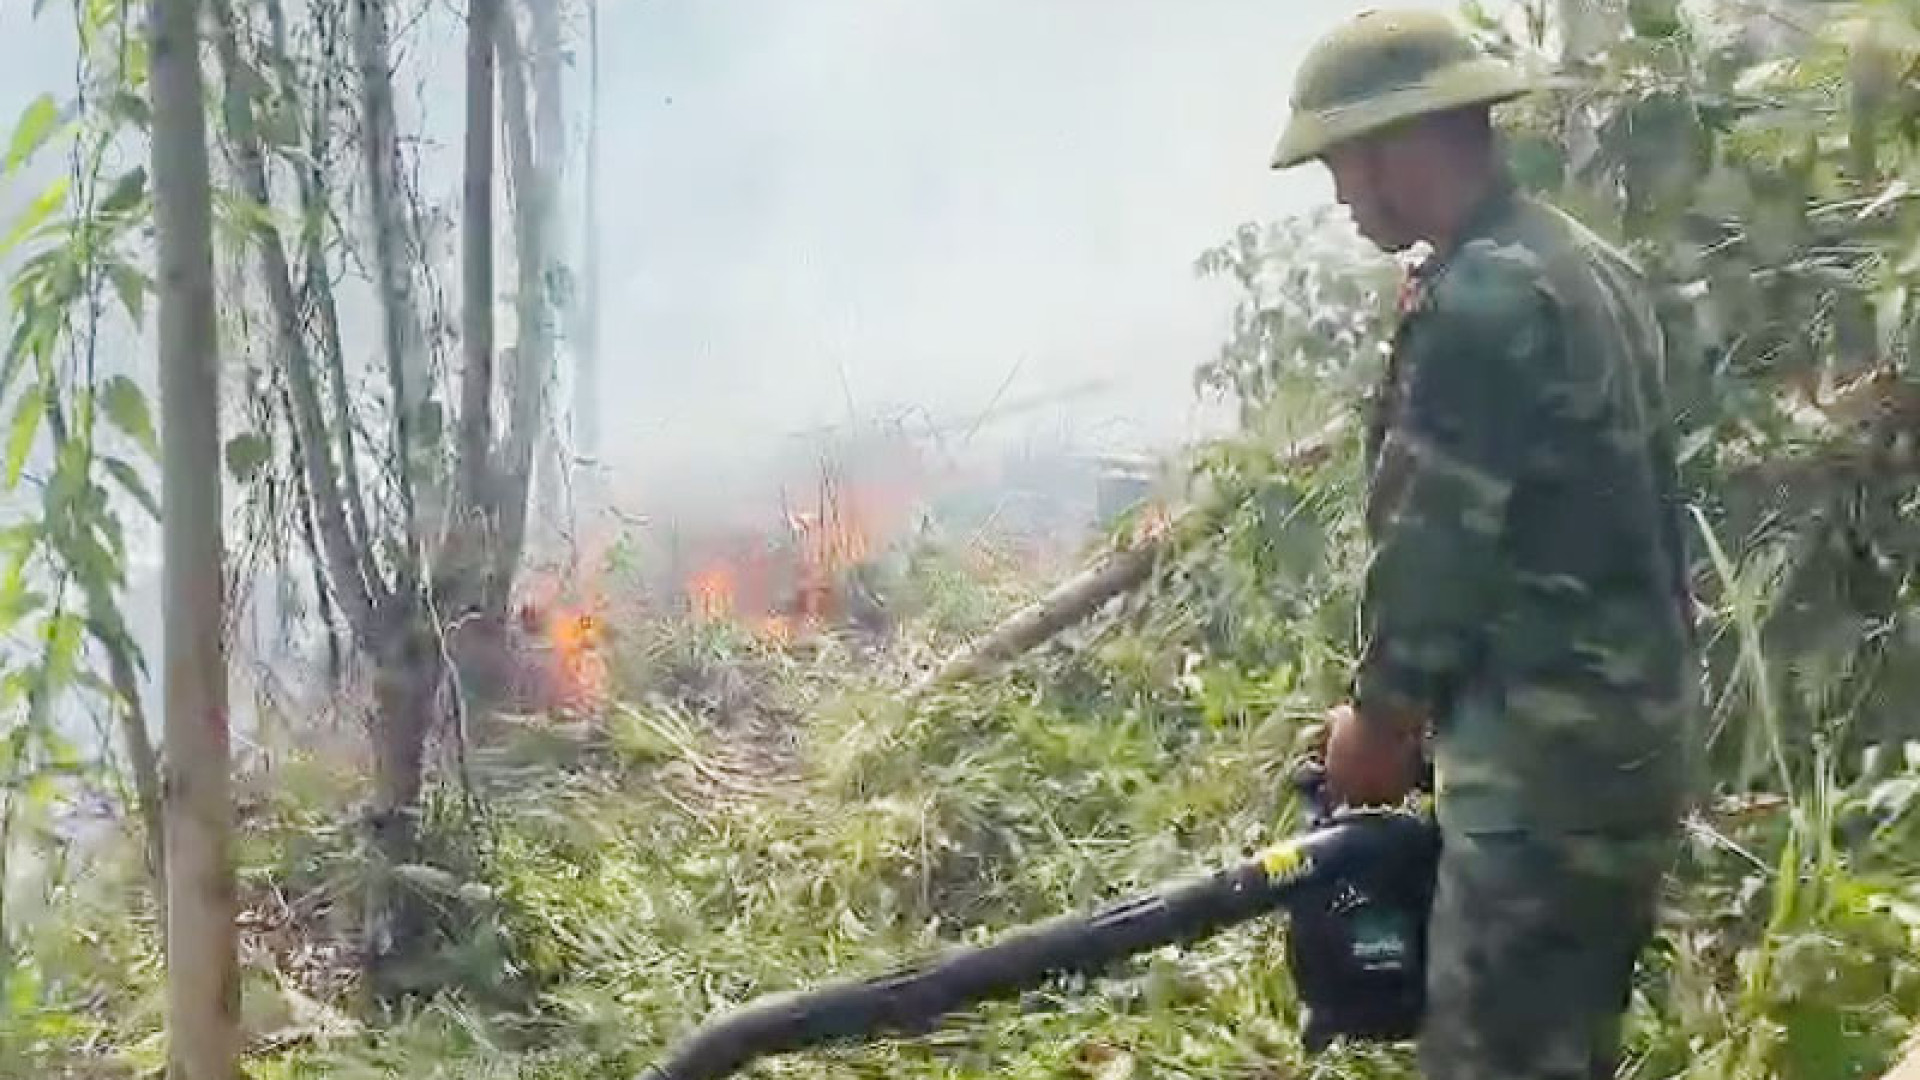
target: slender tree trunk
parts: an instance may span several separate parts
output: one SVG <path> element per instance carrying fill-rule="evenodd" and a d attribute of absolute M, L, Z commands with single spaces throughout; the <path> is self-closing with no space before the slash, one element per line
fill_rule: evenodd
<path fill-rule="evenodd" d="M 144 833 L 146 859 L 163 937 L 166 925 L 166 859 L 164 798 L 159 759 L 147 729 L 147 717 L 140 696 L 140 683 L 132 654 L 124 640 L 105 640 L 97 635 L 107 656 L 110 682 L 125 704 L 118 712 L 130 768 L 133 774 L 136 799 Z"/>
<path fill-rule="evenodd" d="M 423 537 L 415 497 L 416 442 L 412 432 L 430 387 L 415 341 L 417 334 L 411 274 L 402 263 L 405 217 L 401 211 L 398 178 L 398 146 L 390 64 L 389 33 L 385 0 L 350 0 L 355 15 L 353 38 L 361 92 L 362 147 L 373 235 L 374 259 L 393 412 L 393 469 L 402 507 L 404 543 L 400 579 L 419 584 Z"/>
<path fill-rule="evenodd" d="M 337 687 L 344 675 L 344 660 L 340 631 L 326 568 L 327 558 L 317 530 L 313 491 L 307 483 L 298 483 L 293 500 L 301 542 L 309 561 L 316 608 L 315 618 L 321 627 L 327 650 L 327 673 L 329 685 Z M 305 459 L 305 446 L 296 423 L 291 422 L 296 410 L 290 391 L 282 387 L 280 405 L 282 415 L 288 418 L 291 431 L 288 450 L 291 468 L 296 476 L 303 475 Z"/>
<path fill-rule="evenodd" d="M 601 451 L 599 421 L 601 263 L 599 230 L 600 52 L 597 0 L 592 0 L 587 4 L 590 75 L 586 144 L 583 276 L 581 315 L 578 335 L 574 417 L 577 428 L 578 453 L 588 464 L 587 476 L 597 478 Z M 596 504 L 602 496 L 596 479 L 574 484 L 577 494 L 590 505 Z"/>
<path fill-rule="evenodd" d="M 452 527 L 441 552 L 442 580 L 453 585 L 440 596 L 440 610 L 457 618 L 449 642 L 465 701 L 483 712 L 503 692 L 506 651 L 505 614 L 485 604 L 493 548 L 499 533 L 493 402 L 496 379 L 494 213 L 496 107 L 496 37 L 502 12 L 500 0 L 470 0 L 468 14 L 466 147 L 463 218 L 463 343 L 465 355 L 457 447 L 460 488 Z"/>
<path fill-rule="evenodd" d="M 508 423 L 501 467 L 496 477 L 500 527 L 484 609 L 503 614 L 510 600 L 513 580 L 523 553 L 534 450 L 546 409 L 545 394 L 553 366 L 553 338 L 543 270 L 547 265 L 546 230 L 548 193 L 539 176 L 531 130 L 533 121 L 524 60 L 512 19 L 501 18 L 498 39 L 509 176 L 513 193 L 513 229 L 516 250 L 518 339 L 513 354 Z"/>
<path fill-rule="evenodd" d="M 561 192 L 566 169 L 567 144 L 562 93 L 562 38 L 558 0 L 532 0 L 525 5 L 529 16 L 529 47 L 527 51 L 534 92 L 533 133 L 535 183 L 540 191 L 537 202 L 541 284 L 545 295 L 542 307 L 548 359 L 541 378 L 551 383 L 559 375 L 561 328 L 570 336 L 578 321 L 578 304 L 574 289 L 556 287 L 565 277 L 567 255 L 561 219 Z M 567 515 L 566 495 L 570 480 L 565 448 L 549 401 L 536 418 L 536 466 L 532 475 L 530 495 L 538 509 L 539 534 L 534 537 L 536 544 L 550 541 Z"/>
<path fill-rule="evenodd" d="M 278 228 L 262 217 L 250 229 L 269 301 L 279 357 L 287 372 L 294 408 L 292 419 L 301 447 L 304 479 L 317 515 L 316 526 L 336 599 L 350 624 L 364 632 L 369 624 L 378 589 L 363 576 L 364 560 L 349 529 L 336 466 L 330 457 L 313 361 L 302 331 L 290 267 Z M 242 187 L 258 206 L 273 205 L 253 114 L 253 103 L 243 83 L 245 66 L 238 53 L 237 28 L 229 0 L 208 0 L 218 29 L 215 40 L 224 74 L 224 108 L 228 137 L 233 141 Z"/>
<path fill-rule="evenodd" d="M 462 518 L 484 517 L 492 502 L 488 491 L 493 433 L 492 402 L 494 375 L 494 272 L 493 239 L 495 45 L 499 0 L 471 0 L 468 13 L 466 146 L 463 218 L 463 342 L 465 355 L 458 450 L 462 493 L 458 502 Z"/>
<path fill-rule="evenodd" d="M 370 526 L 359 474 L 359 457 L 338 316 L 324 245 L 328 215 L 327 167 L 329 160 L 329 126 L 335 107 L 332 80 L 323 75 L 313 89 L 306 159 L 296 170 L 300 199 L 303 278 L 301 289 L 305 309 L 313 314 L 319 336 L 318 348 L 326 370 L 333 434 L 339 446 L 341 488 L 345 496 L 347 521 L 359 555 L 359 576 L 368 583 L 372 601 L 379 603 L 382 587 L 376 534 Z M 300 84 L 288 51 L 286 21 L 281 0 L 265 0 L 271 43 L 270 62 L 283 88 Z M 324 22 L 320 29 L 322 71 L 334 70 L 336 35 L 325 12 L 317 6 L 314 14 Z"/>
<path fill-rule="evenodd" d="M 162 454 L 164 654 L 167 824 L 169 1069 L 173 1080 L 230 1080 L 237 1075 L 239 992 L 234 919 L 236 898 L 227 842 L 232 810 L 229 786 L 229 742 L 223 638 L 223 557 L 216 327 L 211 240 L 211 202 L 196 18 L 200 6 L 193 0 L 154 0 L 150 16 L 152 167 L 159 274 L 158 309 Z"/>
<path fill-rule="evenodd" d="M 372 652 L 375 671 L 373 844 L 380 858 L 368 899 L 366 955 L 368 989 L 377 1001 L 392 1001 L 407 989 L 398 976 L 421 945 L 424 916 L 416 901 L 391 886 L 393 869 L 415 858 L 417 804 L 426 737 L 431 729 L 441 669 L 425 598 L 430 585 L 422 576 L 426 521 L 416 500 L 416 470 L 424 459 L 414 423 L 431 390 L 418 342 L 418 314 L 410 269 L 402 264 L 406 222 L 400 203 L 397 142 L 385 0 L 350 0 L 355 16 L 353 39 L 361 93 L 362 145 L 393 416 L 389 461 L 400 496 L 403 540 L 396 580 L 364 646 Z"/>
<path fill-rule="evenodd" d="M 411 960 L 420 954 L 431 930 L 428 915 L 418 898 L 398 886 L 395 869 L 419 861 L 418 802 L 422 790 L 425 746 L 437 708 L 436 698 L 443 668 L 431 623 L 415 592 L 396 594 L 380 617 L 373 660 L 375 704 L 370 734 L 374 755 L 374 802 L 368 825 L 377 864 L 370 875 L 363 943 L 367 993 L 373 1003 L 391 1003 L 420 988 L 407 974 Z"/>

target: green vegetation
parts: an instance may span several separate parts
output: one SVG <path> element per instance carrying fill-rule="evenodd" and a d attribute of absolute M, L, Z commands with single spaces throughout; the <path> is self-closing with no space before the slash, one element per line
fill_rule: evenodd
<path fill-rule="evenodd" d="M 1298 729 L 1338 696 L 1351 663 L 1358 479 L 1351 437 L 1325 462 L 1283 471 L 1278 449 L 1365 392 L 1391 313 L 1397 274 L 1324 220 L 1247 228 L 1199 262 L 1243 295 L 1222 350 L 1196 380 L 1242 406 L 1243 433 L 1192 455 L 1193 492 L 1239 507 L 1206 536 L 1186 538 L 1144 589 L 1017 663 L 1005 676 L 903 706 L 911 673 L 1044 586 L 1005 562 L 928 540 L 873 577 L 898 617 L 887 632 L 777 646 L 741 627 L 619 612 L 609 629 L 614 699 L 601 714 L 481 718 L 430 778 L 415 861 L 381 871 L 359 826 L 369 793 L 366 761 L 310 730 L 238 781 L 244 1016 L 253 1077 L 627 1078 L 713 1011 L 831 975 L 876 971 L 962 941 L 1221 864 L 1298 825 L 1285 780 Z M 1639 1080 L 1879 1077 L 1920 1024 L 1920 534 L 1920 391 L 1911 360 L 1920 336 L 1920 195 L 1906 178 L 1920 161 L 1920 5 L 1784 5 L 1785 14 L 1689 19 L 1672 3 L 1634 2 L 1600 39 L 1562 45 L 1547 14 L 1481 29 L 1502 48 L 1536 59 L 1550 46 L 1593 87 L 1507 116 L 1519 176 L 1634 252 L 1664 288 L 1698 541 L 1695 572 L 1707 641 L 1711 788 L 1692 824 L 1631 1009 L 1629 1074 Z M 758 1075 L 840 1077 L 1410 1076 L 1405 1053 L 1377 1048 L 1303 1060 L 1277 925 L 1264 923 L 1141 960 L 1110 978 L 989 1007 L 926 1039 L 769 1061 Z M 160 960 L 141 838 L 90 839 L 83 865 L 67 865 L 45 782 L 68 758 L 39 709 L 46 682 L 22 681 L 31 723 L 8 718 L 14 765 L 1 827 L 43 834 L 35 873 L 0 877 L 0 1076 L 150 1076 L 161 1064 Z M 433 937 L 393 979 L 411 991 L 383 1011 L 364 1002 L 357 955 L 371 873 L 416 898 Z M 27 539 L 87 594 L 118 579 L 85 557 L 119 532 L 89 494 L 78 532 L 38 530 Z M 30 624 L 61 650 L 41 667 L 72 680 L 81 624 L 58 604 Z M 116 223 L 71 259 L 125 290 Z M 35 353 L 33 401 L 91 400 Z M 114 464 L 75 420 L 73 482 Z M 102 385 L 110 421 L 139 443 L 139 414 Z M 64 319 L 65 306 L 19 324 L 30 338 Z M 633 566 L 609 564 L 601 584 L 615 597 Z M 113 214 L 133 214 L 138 197 L 106 195 Z M 51 122 L 30 110 L 16 145 Z"/>

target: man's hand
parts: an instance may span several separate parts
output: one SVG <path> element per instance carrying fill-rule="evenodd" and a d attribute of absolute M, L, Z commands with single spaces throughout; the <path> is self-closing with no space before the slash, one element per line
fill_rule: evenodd
<path fill-rule="evenodd" d="M 1423 725 L 1415 718 L 1404 716 L 1361 716 L 1351 704 L 1341 704 L 1328 711 L 1324 721 L 1326 778 L 1331 795 L 1340 803 L 1350 806 L 1378 805 L 1398 802 L 1417 786 Z"/>

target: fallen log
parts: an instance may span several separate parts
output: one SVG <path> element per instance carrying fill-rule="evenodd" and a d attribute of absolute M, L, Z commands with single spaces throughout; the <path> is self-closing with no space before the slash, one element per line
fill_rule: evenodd
<path fill-rule="evenodd" d="M 1136 536 L 1124 545 L 1103 553 L 1091 565 L 999 624 L 991 631 L 958 649 L 918 683 L 913 696 L 988 674 L 1002 664 L 1029 651 L 1086 618 L 1110 600 L 1140 586 L 1150 578 L 1161 557 L 1184 537 L 1207 534 L 1235 507 L 1205 500 L 1183 511 L 1167 526 Z M 1349 423 L 1341 417 L 1288 449 L 1280 461 L 1283 470 L 1311 467 L 1326 459 Z"/>

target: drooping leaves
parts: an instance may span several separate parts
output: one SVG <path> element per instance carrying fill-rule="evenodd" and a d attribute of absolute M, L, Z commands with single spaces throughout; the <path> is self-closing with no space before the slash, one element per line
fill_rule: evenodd
<path fill-rule="evenodd" d="M 115 376 L 106 381 L 102 389 L 101 403 L 110 421 L 149 454 L 158 457 L 159 447 L 146 395 L 131 379 L 124 376 Z"/>
<path fill-rule="evenodd" d="M 267 437 L 257 432 L 246 432 L 229 439 L 224 449 L 225 462 L 230 474 L 235 481 L 243 484 L 251 482 L 271 457 L 272 447 Z"/>
<path fill-rule="evenodd" d="M 59 108 L 51 94 L 41 94 L 27 105 L 16 122 L 0 173 L 12 173 L 27 162 L 52 136 L 59 118 Z"/>

